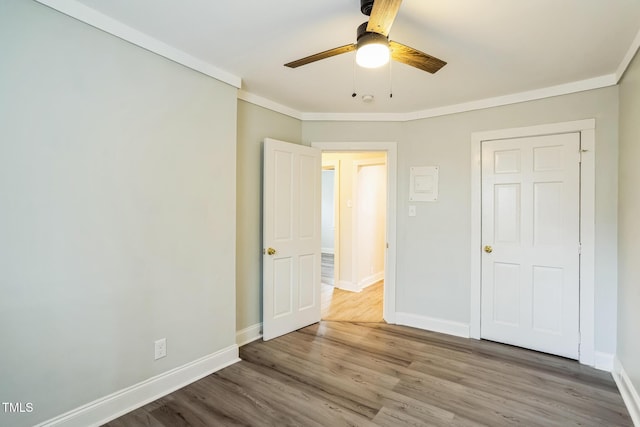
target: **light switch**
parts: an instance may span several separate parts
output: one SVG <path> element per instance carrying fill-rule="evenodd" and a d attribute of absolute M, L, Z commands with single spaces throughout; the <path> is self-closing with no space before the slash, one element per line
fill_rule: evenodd
<path fill-rule="evenodd" d="M 411 217 L 415 217 L 416 215 L 416 206 L 414 205 L 409 205 L 409 216 Z"/>

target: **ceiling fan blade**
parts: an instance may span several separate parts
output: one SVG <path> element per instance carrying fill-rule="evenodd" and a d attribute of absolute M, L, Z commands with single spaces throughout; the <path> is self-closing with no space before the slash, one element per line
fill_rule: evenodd
<path fill-rule="evenodd" d="M 391 27 L 395 19 L 401 4 L 403 0 L 375 0 L 373 6 L 367 28 L 367 32 L 373 32 L 388 36 Z"/>
<path fill-rule="evenodd" d="M 391 58 L 396 61 L 415 67 L 433 74 L 442 68 L 442 67 L 448 63 L 437 58 L 424 53 L 418 50 L 394 41 L 390 41 L 389 44 L 391 51 Z"/>
<path fill-rule="evenodd" d="M 294 61 L 285 64 L 285 66 L 291 68 L 295 68 L 314 62 L 334 56 L 349 52 L 356 50 L 356 44 L 350 44 L 343 46 L 339 47 L 322 52 Z"/>

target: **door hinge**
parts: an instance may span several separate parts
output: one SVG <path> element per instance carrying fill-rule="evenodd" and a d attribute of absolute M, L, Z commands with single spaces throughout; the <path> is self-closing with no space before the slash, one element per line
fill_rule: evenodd
<path fill-rule="evenodd" d="M 389 243 L 386 243 L 386 247 L 388 250 L 389 246 Z"/>
<path fill-rule="evenodd" d="M 582 250 L 582 246 L 580 242 L 578 245 L 578 254 L 581 255 Z"/>
<path fill-rule="evenodd" d="M 578 162 L 581 163 L 582 163 L 583 157 L 583 153 L 585 153 L 589 151 L 590 150 L 582 149 L 581 149 L 578 154 Z"/>

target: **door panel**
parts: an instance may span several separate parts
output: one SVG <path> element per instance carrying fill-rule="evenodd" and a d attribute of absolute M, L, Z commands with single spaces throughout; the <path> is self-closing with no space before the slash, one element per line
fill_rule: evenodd
<path fill-rule="evenodd" d="M 320 320 L 320 189 L 321 151 L 308 147 L 274 140 L 266 139 L 264 143 L 263 242 L 263 338 L 267 340 L 291 332 Z"/>
<path fill-rule="evenodd" d="M 572 358 L 578 358 L 579 336 L 579 146 L 579 133 L 482 142 L 482 230 L 483 246 L 491 246 L 482 256 L 481 315 L 481 337 Z"/>

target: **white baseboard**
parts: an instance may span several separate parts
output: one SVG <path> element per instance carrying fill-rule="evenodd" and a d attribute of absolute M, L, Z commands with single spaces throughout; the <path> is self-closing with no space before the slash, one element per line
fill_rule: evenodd
<path fill-rule="evenodd" d="M 597 369 L 609 372 L 612 372 L 614 368 L 614 356 L 613 354 L 598 352 L 594 352 L 594 367 Z"/>
<path fill-rule="evenodd" d="M 226 348 L 131 386 L 87 404 L 40 424 L 35 427 L 76 427 L 99 426 L 153 401 L 217 371 L 240 361 L 238 357 L 238 345 L 233 345 Z"/>
<path fill-rule="evenodd" d="M 432 318 L 408 313 L 396 312 L 396 324 L 414 327 L 417 328 L 466 338 L 470 338 L 469 326 L 468 324 L 441 319 Z"/>
<path fill-rule="evenodd" d="M 384 271 L 380 271 L 382 272 L 375 273 L 371 275 L 366 277 L 359 282 L 359 288 L 362 290 L 366 288 L 367 287 L 379 282 L 379 281 L 384 280 Z"/>
<path fill-rule="evenodd" d="M 358 285 L 358 284 L 348 281 L 342 280 L 338 280 L 338 281 L 334 286 L 337 288 L 353 292 L 361 292 L 362 290 Z"/>
<path fill-rule="evenodd" d="M 614 362 L 613 377 L 616 383 L 627 408 L 629 412 L 633 422 L 636 427 L 640 427 L 640 396 L 638 390 L 637 391 L 626 373 L 620 361 L 617 357 L 614 357 Z"/>
<path fill-rule="evenodd" d="M 253 325 L 241 330 L 236 333 L 236 342 L 239 347 L 245 345 L 262 338 L 262 322 L 257 324 Z"/>

